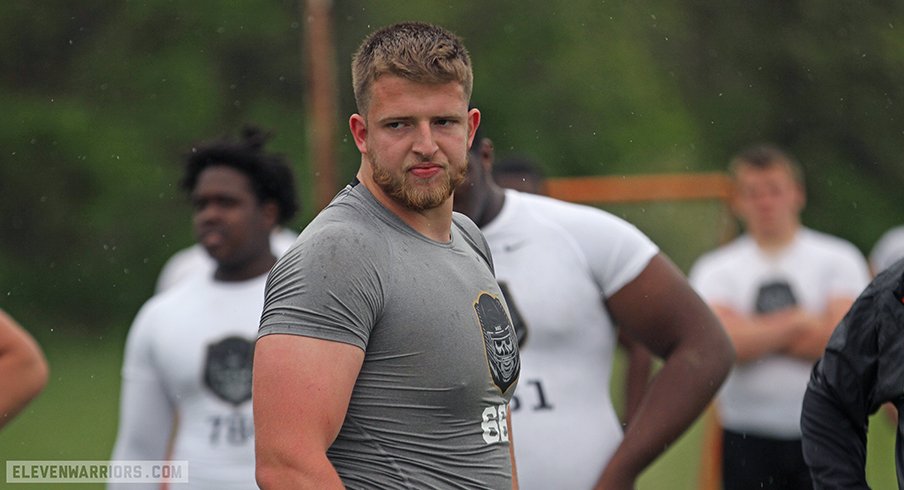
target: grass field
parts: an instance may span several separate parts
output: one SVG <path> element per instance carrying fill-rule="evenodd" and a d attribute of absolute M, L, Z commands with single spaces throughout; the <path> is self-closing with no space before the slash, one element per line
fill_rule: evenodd
<path fill-rule="evenodd" d="M 61 335 L 50 340 L 40 339 L 51 368 L 50 381 L 45 391 L 0 433 L 0 453 L 5 461 L 12 460 L 108 460 L 115 436 L 118 416 L 119 374 L 122 357 L 122 339 L 88 339 Z M 104 488 L 102 484 L 63 484 L 43 485 L 6 483 L 6 464 L 2 465 L 4 476 L 0 482 L 1 488 L 28 488 L 49 487 L 54 489 L 75 488 L 81 489 Z"/>
<path fill-rule="evenodd" d="M 62 336 L 42 341 L 52 370 L 50 383 L 44 393 L 0 434 L 0 454 L 5 460 L 105 460 L 109 458 L 116 430 L 118 406 L 119 372 L 122 355 L 122 339 L 88 339 Z M 644 474 L 637 487 L 641 490 L 670 490 L 697 489 L 703 438 L 703 423 L 699 422 Z M 882 414 L 873 419 L 869 448 L 868 474 L 873 488 L 880 489 L 896 488 L 893 455 L 894 429 Z M 104 488 L 99 484 L 56 484 L 47 486 L 56 489 L 72 488 L 84 490 Z M 5 463 L 0 488 L 39 488 L 33 484 L 6 484 Z M 621 358 L 616 363 L 616 377 L 620 374 Z"/>

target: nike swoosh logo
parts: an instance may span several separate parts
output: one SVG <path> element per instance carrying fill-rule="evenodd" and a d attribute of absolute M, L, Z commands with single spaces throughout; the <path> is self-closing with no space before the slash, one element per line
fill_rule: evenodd
<path fill-rule="evenodd" d="M 502 250 L 503 252 L 508 253 L 514 252 L 514 251 L 523 247 L 529 243 L 525 240 L 520 241 L 503 245 Z"/>

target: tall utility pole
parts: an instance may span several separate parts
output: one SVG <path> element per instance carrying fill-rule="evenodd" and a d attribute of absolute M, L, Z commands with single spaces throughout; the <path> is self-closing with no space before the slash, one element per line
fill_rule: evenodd
<path fill-rule="evenodd" d="M 301 13 L 306 33 L 304 40 L 307 46 L 302 46 L 302 52 L 308 52 L 307 68 L 308 92 L 308 124 L 312 150 L 310 154 L 315 177 L 314 186 L 318 209 L 325 207 L 338 191 L 335 135 L 337 127 L 337 106 L 335 52 L 332 27 L 332 0 L 303 0 Z"/>

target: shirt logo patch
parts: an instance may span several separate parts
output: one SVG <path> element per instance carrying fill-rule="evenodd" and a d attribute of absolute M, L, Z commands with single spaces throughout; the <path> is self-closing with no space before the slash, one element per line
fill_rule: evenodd
<path fill-rule="evenodd" d="M 760 314 L 764 314 L 774 312 L 779 310 L 796 306 L 798 303 L 790 284 L 786 281 L 782 280 L 778 280 L 761 285 L 758 291 L 756 302 L 755 311 Z"/>
<path fill-rule="evenodd" d="M 523 247 L 528 244 L 527 240 L 522 240 L 517 242 L 506 244 L 501 249 L 506 253 L 510 253 L 515 251 Z"/>
<path fill-rule="evenodd" d="M 251 341 L 237 336 L 231 336 L 213 344 L 208 345 L 206 356 L 204 372 L 204 383 L 216 396 L 225 401 L 237 406 L 251 399 L 252 395 L 252 365 L 254 345 Z"/>
<path fill-rule="evenodd" d="M 501 302 L 497 297 L 484 292 L 480 294 L 474 306 L 483 334 L 489 367 L 495 384 L 504 394 L 514 382 L 520 372 L 520 360 L 516 335 L 508 316 Z"/>

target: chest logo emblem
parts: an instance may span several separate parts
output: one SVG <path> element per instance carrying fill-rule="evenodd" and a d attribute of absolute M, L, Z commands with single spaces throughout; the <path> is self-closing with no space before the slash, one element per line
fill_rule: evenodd
<path fill-rule="evenodd" d="M 482 329 L 488 363 L 495 384 L 504 394 L 516 380 L 520 372 L 520 360 L 517 339 L 514 329 L 502 303 L 496 296 L 483 292 L 478 298 L 474 305 L 478 320 Z"/>
<path fill-rule="evenodd" d="M 250 340 L 236 336 L 231 336 L 223 339 L 216 343 L 208 345 L 204 367 L 204 384 L 219 398 L 236 406 L 250 400 L 252 396 L 252 365 L 254 345 Z"/>

